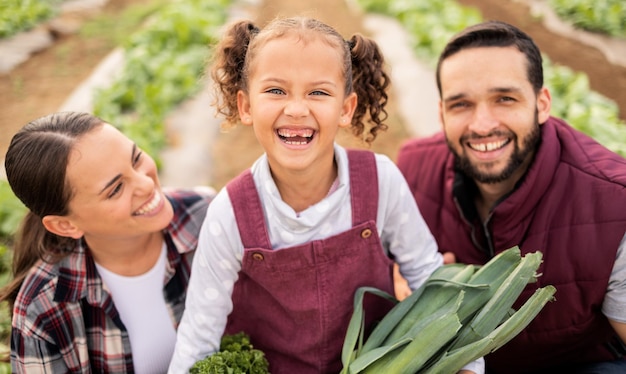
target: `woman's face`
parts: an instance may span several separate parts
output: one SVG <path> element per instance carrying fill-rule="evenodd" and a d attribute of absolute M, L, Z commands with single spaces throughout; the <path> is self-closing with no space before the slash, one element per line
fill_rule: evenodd
<path fill-rule="evenodd" d="M 154 160 L 148 155 L 142 152 L 132 141 L 111 125 L 104 124 L 79 139 L 70 154 L 66 177 L 72 191 L 72 197 L 69 204 L 69 213 L 66 217 L 76 229 L 72 237 L 79 238 L 84 235 L 88 239 L 121 239 L 155 232 L 165 228 L 173 218 L 173 209 L 161 190 L 159 183 L 157 170 Z"/>

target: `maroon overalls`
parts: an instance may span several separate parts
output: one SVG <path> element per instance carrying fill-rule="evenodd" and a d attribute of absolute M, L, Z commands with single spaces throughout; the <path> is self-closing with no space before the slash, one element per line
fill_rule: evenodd
<path fill-rule="evenodd" d="M 378 187 L 376 165 L 373 152 L 359 150 L 348 150 L 350 175 L 352 218 L 352 229 L 334 236 L 292 247 L 275 250 L 271 248 L 263 211 L 250 170 L 244 172 L 227 186 L 244 247 L 241 270 L 232 295 L 234 306 L 227 323 L 226 335 L 242 331 L 250 335 L 253 346 L 265 352 L 272 374 L 338 373 L 341 369 L 341 350 L 353 308 L 355 290 L 362 286 L 376 287 L 393 295 L 392 261 L 385 255 L 376 228 L 376 219 L 378 200 Z M 379 320 L 390 309 L 390 303 L 379 297 L 367 294 L 365 306 L 370 326 L 372 321 Z"/>

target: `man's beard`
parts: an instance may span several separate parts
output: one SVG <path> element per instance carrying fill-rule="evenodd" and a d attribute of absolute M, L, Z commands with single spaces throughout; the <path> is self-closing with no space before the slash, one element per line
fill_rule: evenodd
<path fill-rule="evenodd" d="M 541 142 L 541 128 L 535 118 L 535 125 L 531 132 L 523 139 L 523 145 L 520 149 L 516 136 L 513 140 L 514 146 L 514 150 L 504 169 L 498 174 L 483 172 L 477 167 L 473 165 L 467 156 L 458 154 L 448 140 L 448 146 L 455 156 L 455 164 L 456 168 L 467 176 L 483 184 L 493 184 L 503 182 L 513 175 L 516 170 L 520 167 L 529 156 L 537 150 Z"/>

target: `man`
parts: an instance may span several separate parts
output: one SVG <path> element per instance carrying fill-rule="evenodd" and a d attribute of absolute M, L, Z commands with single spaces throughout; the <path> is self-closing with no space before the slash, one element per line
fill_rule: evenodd
<path fill-rule="evenodd" d="M 522 297 L 527 297 L 537 288 L 550 283 L 557 288 L 556 300 L 548 304 L 523 332 L 502 348 L 486 357 L 487 373 L 626 373 L 623 344 L 626 338 L 626 161 L 559 119 L 550 116 L 551 96 L 543 81 L 541 53 L 530 37 L 515 27 L 501 22 L 491 21 L 467 28 L 452 39 L 441 54 L 437 68 L 437 80 L 440 96 L 440 115 L 444 131 L 426 139 L 415 139 L 406 143 L 399 153 L 398 164 L 408 181 L 423 215 L 448 261 L 482 264 L 500 252 L 517 244 L 524 253 L 541 251 L 543 255 L 539 281 L 528 286 Z"/>

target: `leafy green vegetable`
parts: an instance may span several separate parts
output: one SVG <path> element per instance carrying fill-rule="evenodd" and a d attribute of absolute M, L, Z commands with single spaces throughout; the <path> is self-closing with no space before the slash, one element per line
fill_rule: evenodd
<path fill-rule="evenodd" d="M 223 337 L 220 346 L 220 351 L 200 361 L 196 362 L 190 370 L 190 374 L 269 374 L 268 369 L 269 365 L 263 352 L 254 348 L 251 343 L 249 337 L 245 333 L 241 332 L 233 335 L 227 335 Z"/>
<path fill-rule="evenodd" d="M 9 37 L 19 32 L 31 29 L 39 23 L 54 16 L 58 11 L 54 5 L 59 1 L 47 0 L 0 0 L 0 38 L 4 38 Z"/>
<path fill-rule="evenodd" d="M 164 120 L 169 111 L 185 99 L 199 91 L 202 86 L 201 76 L 210 52 L 209 46 L 217 41 L 220 28 L 227 19 L 227 10 L 230 0 L 182 0 L 169 3 L 150 17 L 142 29 L 130 35 L 124 43 L 125 63 L 120 74 L 109 87 L 96 91 L 94 99 L 94 114 L 115 125 L 155 159 L 160 166 L 159 153 L 167 143 Z"/>
<path fill-rule="evenodd" d="M 9 241 L 17 230 L 20 222 L 28 210 L 26 208 L 14 194 L 9 185 L 5 180 L 0 180 L 0 242 Z M 0 271 L 5 270 L 0 267 Z"/>
<path fill-rule="evenodd" d="M 618 37 L 626 37 L 626 3 L 622 0 L 549 0 L 550 7 L 555 11 L 560 18 L 571 23 L 574 27 Z"/>

